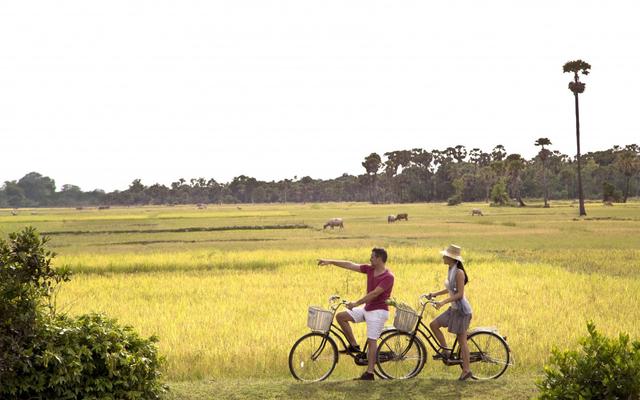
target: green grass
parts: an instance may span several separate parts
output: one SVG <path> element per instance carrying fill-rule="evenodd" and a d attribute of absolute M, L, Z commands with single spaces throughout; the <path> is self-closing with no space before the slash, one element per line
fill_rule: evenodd
<path fill-rule="evenodd" d="M 570 202 L 554 202 L 548 210 L 535 203 L 525 208 L 494 208 L 478 203 L 451 207 L 441 204 L 372 205 L 357 203 L 210 206 L 204 211 L 193 206 L 120 208 L 105 210 L 42 209 L 20 210 L 17 217 L 0 208 L 0 238 L 29 224 L 52 233 L 50 245 L 58 254 L 53 264 L 70 268 L 76 274 L 57 296 L 60 310 L 75 314 L 100 310 L 134 327 L 144 335 L 158 334 L 161 353 L 167 357 L 165 376 L 172 390 L 167 398 L 293 399 L 302 398 L 528 398 L 536 395 L 535 383 L 552 346 L 574 347 L 579 337 L 586 335 L 585 322 L 593 319 L 599 330 L 611 336 L 623 331 L 639 337 L 637 297 L 640 288 L 640 201 L 607 208 L 598 203 L 587 203 L 588 218 L 577 218 L 577 207 Z M 317 257 L 343 258 L 366 263 L 372 246 L 385 246 L 390 252 L 389 264 L 396 274 L 395 297 L 414 303 L 419 294 L 441 285 L 444 275 L 438 250 L 453 242 L 462 246 L 471 281 L 466 290 L 475 310 L 472 326 L 497 325 L 508 336 L 517 362 L 496 382 L 455 383 L 456 371 L 431 362 L 416 380 L 401 382 L 376 382 L 372 385 L 349 381 L 362 370 L 342 360 L 328 382 L 310 385 L 295 383 L 289 376 L 285 357 L 294 340 L 305 332 L 306 306 L 325 303 L 327 295 L 337 292 L 351 299 L 362 295 L 364 284 L 360 276 L 341 270 L 316 268 Z M 325 221 L 333 216 L 345 219 L 345 229 L 321 229 Z M 286 226 L 307 225 L 304 229 L 236 229 L 232 227 Z M 387 224 L 386 215 L 407 212 L 410 220 Z M 471 216 L 471 208 L 482 208 L 485 217 Z"/>
<path fill-rule="evenodd" d="M 407 381 L 389 381 L 357 382 L 349 380 L 332 381 L 310 384 L 296 383 L 289 380 L 235 380 L 229 379 L 221 380 L 175 383 L 171 384 L 167 399 L 185 399 L 200 400 L 217 399 L 251 400 L 256 399 L 290 400 L 309 399 L 319 400 L 382 399 L 438 399 L 442 400 L 467 398 L 480 399 L 508 399 L 512 400 L 533 398 L 536 394 L 535 376 L 508 376 L 494 381 L 473 381 L 459 382 L 449 377 L 421 377 Z"/>

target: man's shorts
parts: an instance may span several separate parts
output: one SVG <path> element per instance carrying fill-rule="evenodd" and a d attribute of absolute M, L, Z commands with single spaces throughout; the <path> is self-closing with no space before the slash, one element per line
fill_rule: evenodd
<path fill-rule="evenodd" d="M 370 339 L 377 340 L 380 336 L 389 315 L 389 311 L 385 310 L 377 310 L 365 311 L 363 306 L 350 310 L 346 310 L 356 323 L 366 322 L 367 330 L 367 338 Z"/>

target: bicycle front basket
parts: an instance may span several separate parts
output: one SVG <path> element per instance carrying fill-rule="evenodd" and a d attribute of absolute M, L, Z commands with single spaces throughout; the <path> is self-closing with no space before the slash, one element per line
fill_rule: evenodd
<path fill-rule="evenodd" d="M 308 310 L 308 315 L 307 326 L 313 331 L 322 332 L 326 332 L 330 329 L 333 318 L 333 314 L 331 311 L 323 309 L 317 306 L 310 306 Z"/>
<path fill-rule="evenodd" d="M 418 318 L 418 314 L 410 307 L 406 305 L 397 305 L 396 309 L 394 321 L 394 327 L 399 330 L 405 332 L 412 332 L 416 325 Z"/>

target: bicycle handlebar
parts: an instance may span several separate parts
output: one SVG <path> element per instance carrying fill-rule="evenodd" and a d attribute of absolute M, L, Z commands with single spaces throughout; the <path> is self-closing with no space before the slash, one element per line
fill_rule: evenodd
<path fill-rule="evenodd" d="M 348 301 L 344 299 L 341 299 L 340 295 L 335 294 L 331 296 L 330 296 L 328 300 L 329 302 L 330 308 L 335 311 L 336 310 L 342 305 L 344 305 L 348 303 Z"/>
<path fill-rule="evenodd" d="M 425 306 L 427 304 L 431 304 L 434 308 L 437 302 L 433 300 L 432 299 L 429 295 L 425 294 L 423 294 L 419 297 L 419 301 L 421 305 L 421 306 Z"/>

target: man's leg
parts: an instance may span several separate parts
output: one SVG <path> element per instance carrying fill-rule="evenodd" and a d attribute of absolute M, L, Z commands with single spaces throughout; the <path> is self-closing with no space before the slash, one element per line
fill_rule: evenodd
<path fill-rule="evenodd" d="M 355 322 L 354 318 L 348 313 L 348 312 L 344 311 L 337 314 L 336 318 L 348 341 L 350 345 L 354 346 L 358 345 L 353 333 L 349 322 Z"/>
<path fill-rule="evenodd" d="M 367 353 L 368 361 L 368 367 L 367 372 L 372 374 L 374 373 L 374 369 L 377 357 L 377 340 L 375 339 L 367 339 L 368 343 L 368 349 Z"/>

